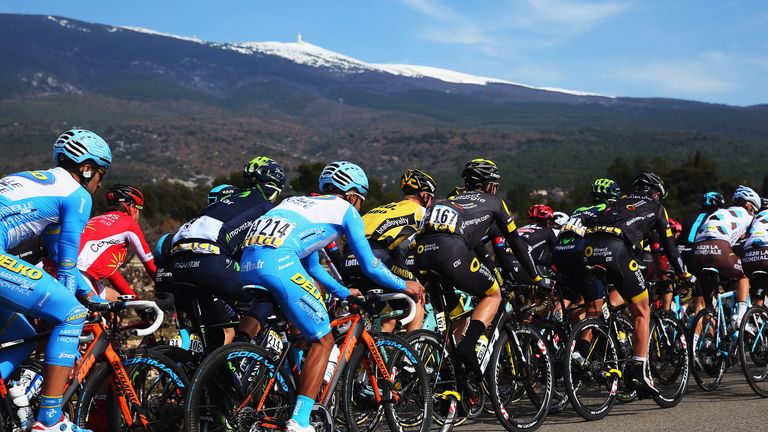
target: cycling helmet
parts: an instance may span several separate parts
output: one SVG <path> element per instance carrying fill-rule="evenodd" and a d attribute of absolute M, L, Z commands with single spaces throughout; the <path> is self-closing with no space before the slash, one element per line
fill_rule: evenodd
<path fill-rule="evenodd" d="M 621 190 L 618 184 L 614 180 L 606 178 L 599 178 L 594 181 L 591 194 L 594 200 L 605 202 L 618 199 L 621 193 Z"/>
<path fill-rule="evenodd" d="M 164 265 L 166 260 L 170 258 L 171 254 L 170 251 L 173 241 L 174 233 L 164 233 L 159 239 L 153 249 L 153 255 L 155 262 L 159 265 Z"/>
<path fill-rule="evenodd" d="M 479 187 L 491 182 L 497 182 L 500 178 L 500 172 L 495 163 L 492 161 L 485 159 L 478 158 L 467 162 L 461 175 L 467 187 L 471 189 Z"/>
<path fill-rule="evenodd" d="M 527 213 L 530 220 L 539 221 L 546 221 L 554 218 L 554 210 L 549 206 L 542 204 L 535 204 L 529 208 Z"/>
<path fill-rule="evenodd" d="M 434 195 L 436 191 L 436 185 L 434 179 L 427 173 L 418 169 L 406 169 L 401 178 L 401 188 L 404 194 L 411 194 L 423 192 L 426 192 Z"/>
<path fill-rule="evenodd" d="M 761 207 L 761 199 L 757 193 L 751 188 L 746 186 L 740 185 L 735 191 L 732 199 L 734 204 L 738 205 L 740 200 L 741 201 L 747 202 L 751 203 L 756 210 Z"/>
<path fill-rule="evenodd" d="M 319 178 L 319 191 L 322 193 L 330 193 L 334 188 L 346 192 L 355 191 L 364 197 L 368 195 L 369 187 L 368 179 L 362 168 L 353 163 L 345 161 L 338 161 L 328 164 L 322 171 Z"/>
<path fill-rule="evenodd" d="M 717 192 L 706 192 L 703 197 L 702 208 L 708 209 L 709 208 L 714 209 L 723 208 L 727 205 L 725 199 L 721 193 Z"/>
<path fill-rule="evenodd" d="M 760 211 L 762 211 L 768 209 L 768 198 L 761 198 L 761 206 Z"/>
<path fill-rule="evenodd" d="M 53 158 L 58 163 L 65 159 L 68 159 L 78 164 L 91 160 L 100 167 L 106 169 L 110 167 L 112 161 L 112 157 L 110 149 L 107 143 L 98 135 L 88 130 L 78 129 L 72 129 L 60 135 L 54 144 L 53 151 Z"/>
<path fill-rule="evenodd" d="M 222 184 L 213 187 L 209 192 L 207 197 L 209 205 L 216 202 L 225 197 L 236 193 L 241 192 L 239 188 L 233 185 L 229 184 Z"/>
<path fill-rule="evenodd" d="M 678 221 L 672 218 L 669 218 L 668 221 L 669 227 L 671 230 L 675 238 L 679 237 L 682 231 L 682 224 Z"/>
<path fill-rule="evenodd" d="M 246 188 L 259 190 L 267 200 L 273 200 L 277 198 L 285 186 L 286 177 L 280 165 L 270 158 L 264 156 L 260 156 L 253 159 L 246 164 L 243 170 L 243 176 Z"/>
<path fill-rule="evenodd" d="M 562 227 L 567 222 L 570 217 L 569 215 L 563 212 L 557 211 L 553 214 L 554 221 L 554 225 L 558 228 Z"/>
<path fill-rule="evenodd" d="M 643 193 L 647 193 L 653 190 L 661 193 L 661 197 L 662 199 L 666 197 L 668 192 L 662 179 L 655 173 L 648 171 L 643 171 L 635 177 L 633 184 L 635 192 Z"/>
<path fill-rule="evenodd" d="M 107 192 L 106 197 L 108 205 L 113 206 L 122 203 L 135 205 L 139 209 L 143 208 L 145 200 L 141 191 L 134 187 L 122 184 L 113 184 Z"/>

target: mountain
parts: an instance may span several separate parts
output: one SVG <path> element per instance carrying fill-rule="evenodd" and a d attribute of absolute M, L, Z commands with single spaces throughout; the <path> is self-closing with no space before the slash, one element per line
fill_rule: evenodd
<path fill-rule="evenodd" d="M 116 151 L 115 175 L 127 180 L 170 178 L 201 182 L 237 169 L 251 154 L 266 153 L 292 168 L 304 161 L 353 158 L 381 179 L 394 179 L 406 164 L 423 166 L 454 182 L 457 168 L 466 158 L 481 155 L 497 159 L 513 179 L 541 186 L 565 185 L 591 172 L 601 172 L 615 157 L 662 156 L 679 161 L 696 150 L 717 158 L 724 149 L 735 150 L 722 165 L 746 177 L 761 178 L 763 174 L 756 161 L 767 156 L 761 140 L 768 134 L 767 106 L 737 107 L 681 100 L 622 98 L 561 89 L 541 88 L 424 66 L 371 64 L 304 42 L 214 43 L 141 29 L 88 23 L 62 17 L 0 14 L 0 146 L 6 156 L 0 163 L 3 172 L 41 164 L 56 134 L 71 126 L 88 127 L 104 135 Z"/>

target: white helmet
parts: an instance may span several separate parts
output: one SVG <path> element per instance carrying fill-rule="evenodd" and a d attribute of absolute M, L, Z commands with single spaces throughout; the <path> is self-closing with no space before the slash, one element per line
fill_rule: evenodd
<path fill-rule="evenodd" d="M 556 228 L 560 228 L 568 221 L 569 217 L 569 215 L 565 213 L 560 211 L 556 211 L 553 215 L 553 221 Z"/>
<path fill-rule="evenodd" d="M 734 204 L 737 204 L 737 200 L 741 199 L 752 204 L 756 211 L 761 208 L 761 199 L 759 195 L 751 188 L 743 185 L 739 185 L 735 191 L 733 195 L 733 200 Z"/>

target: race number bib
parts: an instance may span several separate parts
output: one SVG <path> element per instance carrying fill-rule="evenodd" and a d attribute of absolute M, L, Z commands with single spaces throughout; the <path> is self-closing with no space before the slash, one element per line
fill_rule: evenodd
<path fill-rule="evenodd" d="M 261 218 L 256 221 L 249 232 L 245 240 L 245 246 L 251 246 L 256 245 L 277 248 L 281 246 L 297 224 L 279 217 L 271 217 L 269 218 Z"/>
<path fill-rule="evenodd" d="M 452 207 L 441 205 L 436 205 L 431 212 L 427 224 L 429 226 L 435 231 L 450 232 L 455 233 L 459 216 L 458 212 Z"/>

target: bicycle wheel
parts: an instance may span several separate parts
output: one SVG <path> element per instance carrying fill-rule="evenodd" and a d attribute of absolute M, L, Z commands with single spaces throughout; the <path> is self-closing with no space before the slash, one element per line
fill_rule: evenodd
<path fill-rule="evenodd" d="M 607 326 L 600 318 L 588 318 L 577 324 L 574 328 L 566 346 L 565 361 L 565 376 L 566 388 L 570 402 L 579 415 L 588 420 L 597 420 L 606 416 L 611 409 L 615 401 L 620 379 L 619 367 L 615 342 L 609 335 Z"/>
<path fill-rule="evenodd" d="M 127 353 L 127 358 L 122 361 L 130 385 L 138 398 L 139 405 L 126 396 L 125 400 L 131 413 L 130 423 L 124 416 L 115 388 L 121 380 L 120 376 L 115 374 L 111 366 L 105 363 L 98 367 L 87 379 L 81 394 L 76 414 L 77 424 L 82 427 L 92 427 L 96 430 L 123 431 L 140 429 L 144 418 L 148 422 L 147 427 L 154 431 L 182 431 L 184 424 L 178 420 L 183 414 L 186 393 L 189 386 L 189 380 L 184 371 L 165 355 L 146 349 L 137 349 Z M 106 391 L 106 398 L 102 397 Z"/>
<path fill-rule="evenodd" d="M 453 427 L 461 425 L 466 421 L 468 417 L 458 417 L 458 400 L 450 395 L 458 395 L 460 391 L 457 382 L 456 370 L 450 356 L 446 355 L 443 338 L 434 332 L 427 330 L 417 330 L 406 335 L 406 340 L 416 352 L 420 361 L 424 366 L 427 374 L 431 379 L 431 392 L 433 396 L 433 418 L 436 423 L 444 426 L 443 431 L 450 431 Z"/>
<path fill-rule="evenodd" d="M 690 352 L 692 368 L 692 373 L 699 387 L 705 391 L 712 391 L 718 388 L 722 380 L 726 366 L 726 360 L 720 351 L 719 344 L 725 343 L 721 339 L 715 311 L 711 308 L 705 308 L 697 313 L 694 319 L 693 326 L 690 331 L 691 335 Z"/>
<path fill-rule="evenodd" d="M 431 423 L 432 409 L 432 398 L 429 379 L 423 365 L 418 361 L 418 355 L 403 338 L 395 335 L 377 335 L 377 349 L 386 362 L 385 366 L 393 381 L 389 384 L 366 345 L 356 347 L 344 372 L 344 385 L 342 403 L 347 429 L 356 432 L 370 429 L 367 419 L 373 419 L 380 405 L 376 398 L 377 391 L 381 399 L 388 425 L 392 431 L 413 431 L 428 432 Z"/>
<path fill-rule="evenodd" d="M 768 309 L 764 306 L 753 306 L 746 313 L 742 319 L 738 342 L 739 356 L 743 371 L 748 383 L 755 393 L 762 397 L 768 397 L 768 326 Z"/>
<path fill-rule="evenodd" d="M 279 370 L 267 351 L 249 343 L 233 343 L 219 348 L 206 357 L 196 372 L 189 390 L 184 417 L 188 432 L 236 431 L 253 432 L 274 429 L 269 426 L 275 421 L 286 421 L 290 416 L 296 395 L 292 378 Z"/>
<path fill-rule="evenodd" d="M 523 431 L 534 430 L 540 427 L 549 412 L 553 389 L 553 364 L 548 347 L 538 330 L 532 326 L 525 324 L 508 323 L 503 329 L 493 351 L 486 374 L 494 410 L 499 421 L 508 431 Z M 521 396 L 515 398 L 516 393 Z"/>
<path fill-rule="evenodd" d="M 688 382 L 689 368 L 687 342 L 684 325 L 676 319 L 675 315 L 667 311 L 657 311 L 652 319 L 650 330 L 650 344 L 648 358 L 650 366 L 650 373 L 659 392 L 653 399 L 660 406 L 666 408 L 674 407 L 679 403 L 686 391 Z"/>
<path fill-rule="evenodd" d="M 627 362 L 633 358 L 634 352 L 633 338 L 634 326 L 632 319 L 623 312 L 619 311 L 615 313 L 614 320 L 616 327 L 616 332 L 612 332 L 616 337 L 615 342 L 618 363 L 623 374 L 624 368 Z M 616 400 L 622 403 L 626 403 L 634 401 L 637 397 L 637 391 L 628 389 L 625 381 L 621 378 L 616 395 Z"/>

